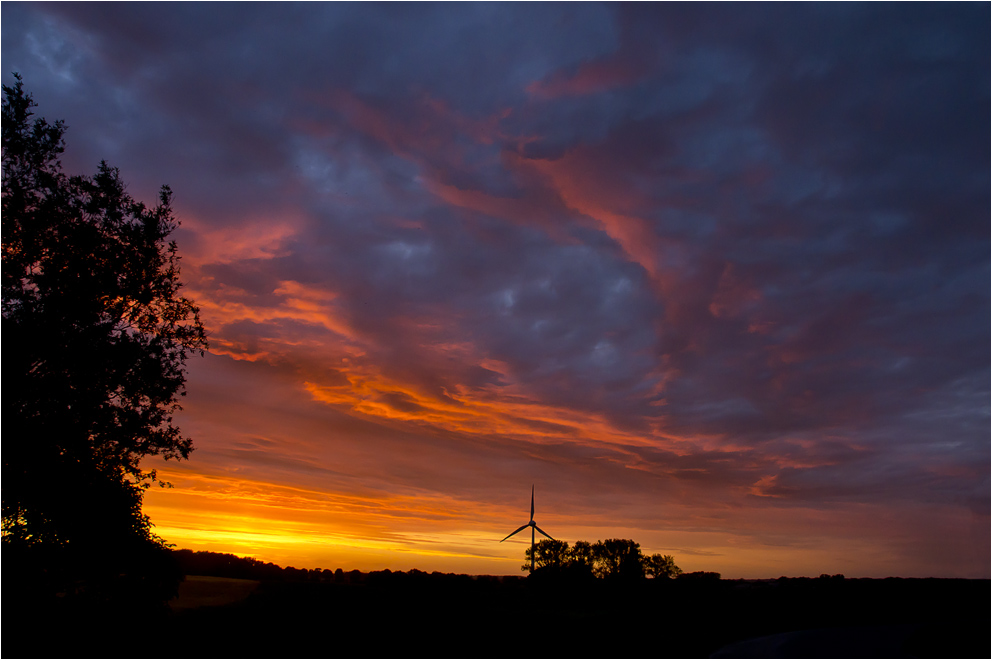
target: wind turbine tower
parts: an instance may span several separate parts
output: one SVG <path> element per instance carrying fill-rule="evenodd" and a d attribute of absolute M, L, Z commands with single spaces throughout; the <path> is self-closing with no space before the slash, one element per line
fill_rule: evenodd
<path fill-rule="evenodd" d="M 500 541 L 501 543 L 525 529 L 529 527 L 532 529 L 531 552 L 531 565 L 530 570 L 533 574 L 535 559 L 535 530 L 554 542 L 553 538 L 538 527 L 534 520 L 534 485 L 532 485 L 530 519 L 528 523 L 522 526 Z"/>

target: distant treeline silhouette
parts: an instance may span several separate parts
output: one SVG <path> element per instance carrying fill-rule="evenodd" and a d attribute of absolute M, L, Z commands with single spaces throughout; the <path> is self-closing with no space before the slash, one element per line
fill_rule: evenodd
<path fill-rule="evenodd" d="M 265 581 L 285 581 L 363 585 L 387 580 L 402 581 L 404 577 L 455 580 L 468 579 L 472 580 L 491 579 L 501 582 L 511 582 L 525 579 L 519 576 L 480 576 L 413 569 L 406 571 L 386 569 L 367 572 L 340 569 L 283 567 L 274 563 L 227 553 L 173 549 L 171 554 L 181 574 L 187 576 L 206 576 Z M 536 544 L 536 578 L 557 575 L 578 577 L 586 574 L 591 578 L 608 578 L 613 575 L 623 576 L 624 559 L 634 557 L 632 549 L 639 546 L 630 540 L 608 540 L 594 544 L 580 541 L 570 548 L 567 542 L 546 540 Z M 684 572 L 675 565 L 672 556 L 657 554 L 645 556 L 638 552 L 645 571 L 639 574 L 631 569 L 631 576 L 678 579 L 680 584 L 711 583 L 721 580 L 721 573 L 706 571 Z M 782 576 L 772 581 L 780 584 L 816 582 L 821 585 L 844 582 L 844 574 L 831 575 L 824 573 L 815 578 Z M 530 548 L 527 548 L 524 571 L 530 568 Z M 584 564 L 587 558 L 594 558 L 593 564 Z"/>
<path fill-rule="evenodd" d="M 714 572 L 683 572 L 675 565 L 672 556 L 656 554 L 647 557 L 641 553 L 638 544 L 630 540 L 607 540 L 593 544 L 578 541 L 572 548 L 566 541 L 546 540 L 536 544 L 537 559 L 534 577 L 541 579 L 552 577 L 580 579 L 645 578 L 646 574 L 658 578 L 677 578 L 683 581 L 718 580 L 721 574 Z M 274 563 L 227 553 L 182 549 L 171 552 L 183 575 L 190 576 L 209 576 L 253 580 L 348 584 L 355 585 L 373 583 L 385 580 L 397 581 L 429 577 L 436 580 L 447 576 L 448 580 L 489 578 L 502 581 L 523 580 L 525 577 L 511 576 L 483 577 L 414 569 L 405 572 L 386 569 L 368 572 L 340 569 L 283 567 Z M 525 572 L 530 566 L 530 546 L 526 554 Z"/>
<path fill-rule="evenodd" d="M 389 569 L 367 572 L 356 570 L 345 571 L 341 569 L 283 567 L 274 563 L 261 561 L 250 557 L 240 557 L 232 554 L 182 549 L 171 551 L 183 574 L 187 576 L 207 576 L 265 581 L 284 581 L 357 585 L 373 584 L 387 580 L 394 582 L 412 579 L 430 578 L 435 582 L 442 579 L 447 581 L 491 579 L 501 582 L 505 580 L 523 580 L 523 577 L 478 577 L 461 574 L 422 571 L 417 569 L 406 571 L 394 571 Z"/>

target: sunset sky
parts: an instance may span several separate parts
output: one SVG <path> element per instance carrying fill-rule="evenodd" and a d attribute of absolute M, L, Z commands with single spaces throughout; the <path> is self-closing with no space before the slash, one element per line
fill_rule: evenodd
<path fill-rule="evenodd" d="M 809 575 L 990 577 L 990 192 L 990 4 L 891 4 L 174 4 L 2 3 L 2 80 L 8 86 L 19 71 L 42 116 L 68 124 L 64 169 L 73 174 L 94 173 L 101 158 L 120 169 L 133 197 L 152 203 L 162 183 L 173 188 L 185 293 L 200 304 L 211 351 L 188 362 L 188 393 L 177 421 L 197 447 L 187 462 L 148 461 L 174 488 L 150 490 L 144 506 L 158 534 L 178 547 L 249 555 L 286 566 L 519 574 L 529 535 L 498 541 L 526 521 L 534 484 L 537 525 L 560 540 L 635 539 L 646 553 L 671 553 L 684 571 L 717 571 L 729 579 Z"/>

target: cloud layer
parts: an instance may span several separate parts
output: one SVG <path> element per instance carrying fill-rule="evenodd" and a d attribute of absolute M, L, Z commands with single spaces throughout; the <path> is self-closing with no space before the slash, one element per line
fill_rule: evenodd
<path fill-rule="evenodd" d="M 295 564 L 515 572 L 522 549 L 491 544 L 524 521 L 529 484 L 537 483 L 543 528 L 567 539 L 629 536 L 652 550 L 675 552 L 683 567 L 747 576 L 816 573 L 988 576 L 990 547 L 990 62 L 988 5 L 397 5 L 3 4 L 3 80 L 20 71 L 43 116 L 68 122 L 67 170 L 88 173 L 102 158 L 121 169 L 133 195 L 148 200 L 164 182 L 174 189 L 185 280 L 211 333 L 211 354 L 191 365 L 184 425 L 199 447 L 188 464 L 166 466 L 176 489 L 149 495 L 148 510 L 168 540 Z"/>

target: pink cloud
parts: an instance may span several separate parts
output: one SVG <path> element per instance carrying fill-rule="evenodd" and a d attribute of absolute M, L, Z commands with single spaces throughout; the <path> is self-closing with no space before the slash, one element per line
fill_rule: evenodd
<path fill-rule="evenodd" d="M 546 99 L 567 96 L 584 96 L 634 84 L 647 73 L 647 68 L 625 55 L 612 54 L 608 56 L 581 64 L 575 71 L 561 70 L 556 71 L 542 79 L 534 81 L 525 88 L 527 92 L 536 97 Z"/>

